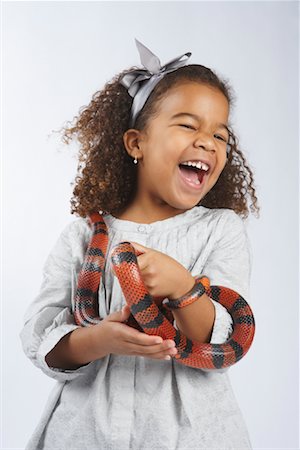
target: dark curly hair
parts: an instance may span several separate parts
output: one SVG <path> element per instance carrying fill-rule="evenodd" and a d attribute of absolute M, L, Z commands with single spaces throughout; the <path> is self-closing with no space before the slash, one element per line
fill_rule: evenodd
<path fill-rule="evenodd" d="M 110 81 L 105 84 L 103 89 L 94 93 L 88 106 L 80 108 L 79 115 L 74 117 L 73 123 L 67 121 L 68 126 L 62 128 L 63 133 L 62 140 L 68 145 L 75 135 L 80 144 L 78 170 L 75 180 L 75 185 L 71 202 L 71 212 L 83 217 L 100 210 L 116 214 L 124 209 L 133 200 L 137 185 L 137 167 L 132 161 L 125 148 L 123 141 L 123 134 L 129 127 L 132 98 L 120 81 L 125 74 L 138 67 L 134 66 L 121 72 Z M 258 215 L 259 209 L 255 189 L 253 185 L 253 173 L 247 164 L 244 156 L 238 148 L 238 141 L 229 123 L 229 152 L 227 162 L 219 178 L 213 187 L 198 204 L 210 208 L 228 208 L 233 210 L 244 218 L 248 218 L 248 211 L 247 199 L 250 195 L 252 202 L 249 208 Z M 234 100 L 232 90 L 227 81 L 222 81 L 211 69 L 196 64 L 184 66 L 164 76 L 155 87 L 137 117 L 134 128 L 146 131 L 148 123 L 158 110 L 157 105 L 172 87 L 186 81 L 192 81 L 211 86 L 224 93 L 230 108 Z"/>

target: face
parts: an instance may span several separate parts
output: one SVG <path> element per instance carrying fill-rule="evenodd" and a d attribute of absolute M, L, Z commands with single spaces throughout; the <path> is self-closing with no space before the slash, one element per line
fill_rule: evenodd
<path fill-rule="evenodd" d="M 180 213 L 195 206 L 216 183 L 226 163 L 226 145 L 229 138 L 229 134 L 226 128 L 228 120 L 229 106 L 226 98 L 219 90 L 197 82 L 186 82 L 171 89 L 163 100 L 158 104 L 158 114 L 149 122 L 146 132 L 130 129 L 124 135 L 124 143 L 131 156 L 138 158 L 138 187 L 136 197 L 133 202 L 136 209 L 141 208 L 150 217 L 169 217 Z M 198 169 L 190 169 L 180 163 L 194 162 L 201 161 L 208 165 L 210 170 L 206 173 Z"/>

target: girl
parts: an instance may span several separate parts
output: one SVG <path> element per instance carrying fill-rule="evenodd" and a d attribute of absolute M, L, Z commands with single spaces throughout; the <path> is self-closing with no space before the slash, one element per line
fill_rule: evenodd
<path fill-rule="evenodd" d="M 86 217 L 93 212 L 101 211 L 109 232 L 108 256 L 111 248 L 121 241 L 130 241 L 140 254 L 138 262 L 143 280 L 151 295 L 167 297 L 171 300 L 188 292 L 195 283 L 194 277 L 202 273 L 209 277 L 211 285 L 229 286 L 248 301 L 251 266 L 251 250 L 243 219 L 248 216 L 247 195 L 251 195 L 253 212 L 259 210 L 253 184 L 253 175 L 237 145 L 236 137 L 228 122 L 232 97 L 229 86 L 209 69 L 201 65 L 186 65 L 190 52 L 161 67 L 159 59 L 142 44 L 136 41 L 144 68 L 131 68 L 119 74 L 94 95 L 88 107 L 81 111 L 74 124 L 64 130 L 64 139 L 67 144 L 75 134 L 80 142 L 79 168 L 72 199 L 72 212 L 80 217 L 65 228 L 49 256 L 44 267 L 44 279 L 38 296 L 27 310 L 21 335 L 24 351 L 34 364 L 57 382 L 41 419 L 26 449 L 92 450 L 101 449 L 250 449 L 251 445 L 246 425 L 234 395 L 226 369 L 206 370 L 184 366 L 171 357 L 177 353 L 174 341 L 148 335 L 129 325 L 130 312 L 108 257 L 99 289 L 99 307 L 100 323 L 89 327 L 76 326 L 73 314 L 77 279 L 92 232 Z M 174 310 L 174 325 L 188 337 L 203 342 L 224 343 L 232 332 L 232 318 L 222 305 L 203 294 L 199 300 L 183 308 Z"/>

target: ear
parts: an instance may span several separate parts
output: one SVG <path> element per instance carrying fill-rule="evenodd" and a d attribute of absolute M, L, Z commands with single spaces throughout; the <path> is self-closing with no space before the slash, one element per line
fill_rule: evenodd
<path fill-rule="evenodd" d="M 134 158 L 141 158 L 142 156 L 142 151 L 140 147 L 140 143 L 142 139 L 142 134 L 139 130 L 131 128 L 126 131 L 123 135 L 123 139 L 124 145 L 129 155 Z"/>

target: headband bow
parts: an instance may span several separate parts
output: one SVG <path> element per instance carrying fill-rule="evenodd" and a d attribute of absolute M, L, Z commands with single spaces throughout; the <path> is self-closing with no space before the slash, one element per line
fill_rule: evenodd
<path fill-rule="evenodd" d="M 136 38 L 135 40 L 140 56 L 141 62 L 145 69 L 139 69 L 133 70 L 126 74 L 121 78 L 120 83 L 127 89 L 130 96 L 134 98 L 132 105 L 131 112 L 130 127 L 133 127 L 137 116 L 143 107 L 150 94 L 156 85 L 163 77 L 166 74 L 176 70 L 180 67 L 184 66 L 191 55 L 191 51 L 171 60 L 162 67 L 159 58 L 140 42 Z M 187 57 L 183 60 L 181 59 L 185 56 Z"/>

